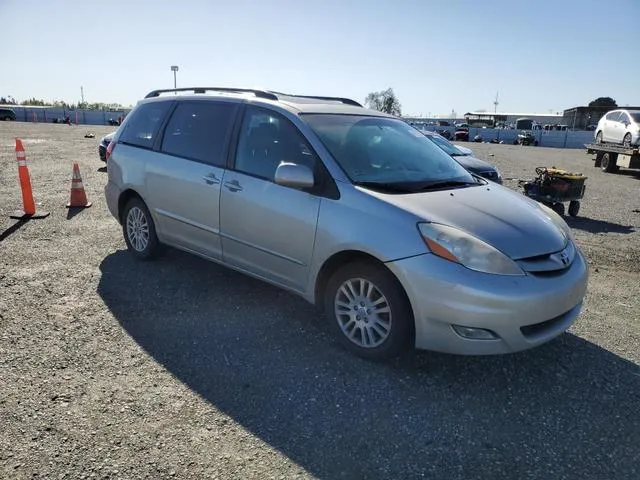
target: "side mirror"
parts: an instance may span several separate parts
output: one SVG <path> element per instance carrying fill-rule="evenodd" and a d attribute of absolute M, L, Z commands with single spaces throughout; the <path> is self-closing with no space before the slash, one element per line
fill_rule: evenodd
<path fill-rule="evenodd" d="M 313 187 L 315 183 L 314 175 L 311 169 L 306 166 L 293 163 L 283 162 L 277 167 L 274 178 L 276 184 L 298 189 L 304 189 Z"/>

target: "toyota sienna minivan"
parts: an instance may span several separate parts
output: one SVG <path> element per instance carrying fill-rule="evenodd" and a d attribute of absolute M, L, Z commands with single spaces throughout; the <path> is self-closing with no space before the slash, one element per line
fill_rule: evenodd
<path fill-rule="evenodd" d="M 396 117 L 368 109 L 348 98 L 299 96 L 268 91 L 230 88 L 186 88 L 153 91 L 137 104 L 118 129 L 107 151 L 108 182 L 104 190 L 109 210 L 121 225 L 127 248 L 136 259 L 148 260 L 160 253 L 165 244 L 248 274 L 294 293 L 322 309 L 338 341 L 355 355 L 374 360 L 388 359 L 412 348 L 469 355 L 503 354 L 528 349 L 551 340 L 569 328 L 578 318 L 586 291 L 589 268 L 565 221 L 550 209 L 518 193 L 469 172 L 415 128 Z"/>

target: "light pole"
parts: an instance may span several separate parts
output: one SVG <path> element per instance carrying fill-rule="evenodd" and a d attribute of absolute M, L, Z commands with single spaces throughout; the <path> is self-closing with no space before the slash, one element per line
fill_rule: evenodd
<path fill-rule="evenodd" d="M 171 71 L 173 72 L 174 80 L 174 89 L 177 88 L 176 76 L 176 72 L 180 69 L 179 68 L 177 65 L 173 65 L 172 67 L 171 65 Z M 177 92 L 176 93 L 177 95 Z"/>

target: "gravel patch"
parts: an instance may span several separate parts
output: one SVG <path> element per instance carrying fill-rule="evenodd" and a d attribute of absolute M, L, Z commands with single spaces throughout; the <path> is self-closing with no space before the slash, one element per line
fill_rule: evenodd
<path fill-rule="evenodd" d="M 499 357 L 458 357 L 421 351 L 387 364 L 372 364 L 345 354 L 329 336 L 323 319 L 304 301 L 260 282 L 172 249 L 156 262 L 137 263 L 127 254 L 119 225 L 109 214 L 102 194 L 106 176 L 96 150 L 99 139 L 113 128 L 46 124 L 0 123 L 0 454 L 0 478 L 199 479 L 203 478 L 274 479 L 309 478 L 567 479 L 640 478 L 640 186 L 640 172 L 624 171 L 616 176 L 599 171 L 584 151 L 469 143 L 478 156 L 499 166 L 509 186 L 517 189 L 517 179 L 533 178 L 535 166 L 557 166 L 589 175 L 579 219 L 568 219 L 592 269 L 583 315 L 567 334 L 535 350 Z M 13 137 L 24 140 L 36 200 L 52 216 L 20 225 L 7 216 L 21 205 Z M 69 215 L 67 208 L 73 163 L 78 161 L 91 208 Z M 94 139 L 83 138 L 87 130 L 96 134 Z"/>

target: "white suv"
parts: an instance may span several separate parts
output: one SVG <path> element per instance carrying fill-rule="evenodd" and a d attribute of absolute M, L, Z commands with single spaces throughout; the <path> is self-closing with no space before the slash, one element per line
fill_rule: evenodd
<path fill-rule="evenodd" d="M 595 139 L 597 143 L 608 142 L 620 144 L 627 146 L 638 145 L 640 140 L 640 110 L 631 110 L 617 109 L 609 112 L 600 119 L 596 128 Z"/>

